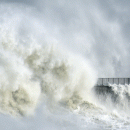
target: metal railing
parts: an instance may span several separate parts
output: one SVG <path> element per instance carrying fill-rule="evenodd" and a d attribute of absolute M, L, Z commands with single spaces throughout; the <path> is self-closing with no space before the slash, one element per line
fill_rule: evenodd
<path fill-rule="evenodd" d="M 126 84 L 130 84 L 130 78 L 99 78 L 97 82 L 97 86 L 101 86 L 99 85 L 103 86 L 107 86 L 110 82 L 110 84 L 120 84 L 125 85 Z"/>

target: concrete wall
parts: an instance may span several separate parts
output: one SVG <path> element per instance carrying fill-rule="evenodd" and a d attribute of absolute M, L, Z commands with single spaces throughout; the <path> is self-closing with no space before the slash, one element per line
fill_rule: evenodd
<path fill-rule="evenodd" d="M 126 84 L 130 84 L 130 78 L 99 78 L 97 82 L 97 86 L 103 85 L 106 86 L 109 84 L 107 83 L 114 84 L 120 84 L 125 85 Z"/>

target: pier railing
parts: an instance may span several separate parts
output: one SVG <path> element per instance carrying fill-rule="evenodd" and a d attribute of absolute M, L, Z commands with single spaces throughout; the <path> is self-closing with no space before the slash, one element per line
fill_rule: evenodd
<path fill-rule="evenodd" d="M 97 86 L 106 86 L 110 83 L 111 84 L 120 84 L 125 85 L 126 84 L 130 84 L 130 78 L 99 78 L 97 82 Z"/>

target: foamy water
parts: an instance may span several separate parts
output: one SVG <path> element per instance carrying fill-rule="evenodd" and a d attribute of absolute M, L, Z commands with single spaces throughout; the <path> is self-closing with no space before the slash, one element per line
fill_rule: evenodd
<path fill-rule="evenodd" d="M 129 45 L 126 39 L 123 42 L 121 27 L 121 23 L 116 21 L 111 22 L 106 20 L 99 7 L 98 2 L 93 3 L 93 1 L 88 3 L 81 1 L 81 5 L 77 2 L 64 4 L 67 2 L 54 1 L 54 3 L 42 1 L 23 2 L 7 1 L 1 1 L 0 6 L 0 78 L 0 119 L 1 117 L 0 129 L 21 129 L 41 130 L 45 129 L 50 130 L 73 129 L 77 130 L 82 129 L 130 129 L 130 111 L 129 109 L 130 85 L 122 85 L 110 84 L 110 86 L 112 93 L 99 94 L 95 91 L 94 87 L 99 76 L 109 77 L 114 76 L 129 76 L 129 62 L 125 62 L 129 60 Z M 124 71 L 123 67 L 127 67 L 128 71 Z M 88 17 L 84 17 L 85 11 Z M 106 43 L 105 39 L 109 39 Z"/>

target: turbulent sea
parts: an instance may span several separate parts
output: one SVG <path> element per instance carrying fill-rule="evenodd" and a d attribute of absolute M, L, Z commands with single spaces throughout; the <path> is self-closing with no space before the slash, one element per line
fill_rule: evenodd
<path fill-rule="evenodd" d="M 119 0 L 119 2 L 105 1 L 100 0 L 94 1 L 63 1 L 56 0 L 52 1 L 40 0 L 34 1 L 36 0 L 28 1 L 2 0 L 0 3 L 0 121 L 0 130 L 48 130 L 119 130 L 117 129 L 123 130 L 130 129 L 130 85 L 123 85 L 109 84 L 112 93 L 102 92 L 98 92 L 95 86 L 99 77 L 130 77 L 129 61 L 130 55 L 130 39 L 128 35 L 129 29 L 129 17 L 128 15 L 130 2 L 128 1 L 124 4 Z"/>

